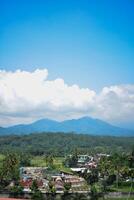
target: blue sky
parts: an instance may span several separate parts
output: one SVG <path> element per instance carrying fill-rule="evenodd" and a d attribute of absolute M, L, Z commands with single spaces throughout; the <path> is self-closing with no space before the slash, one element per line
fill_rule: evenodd
<path fill-rule="evenodd" d="M 7 126 L 22 123 L 28 123 L 43 118 L 48 118 L 60 120 L 89 116 L 101 119 L 121 127 L 134 128 L 134 11 L 134 0 L 34 0 L 0 0 L 0 98 L 0 126 Z"/>
<path fill-rule="evenodd" d="M 89 87 L 99 92 L 104 86 L 123 84 L 129 83 L 130 84 L 134 83 L 134 55 L 134 1 L 132 0 L 113 0 L 109 1 L 105 0 L 72 0 L 43 0 L 19 0 L 0 0 L 0 69 L 11 70 L 15 70 L 19 68 L 25 70 L 32 71 L 38 68 L 47 68 L 49 72 L 49 79 L 53 79 L 60 77 L 64 79 L 66 83 L 71 84 L 75 83 L 82 87 Z"/>

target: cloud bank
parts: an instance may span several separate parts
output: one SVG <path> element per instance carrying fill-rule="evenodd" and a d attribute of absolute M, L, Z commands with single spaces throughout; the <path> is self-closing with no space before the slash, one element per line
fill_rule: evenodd
<path fill-rule="evenodd" d="M 20 123 L 28 123 L 38 119 L 45 118 L 50 118 L 58 120 L 70 119 L 71 118 L 76 118 L 84 116 L 89 116 L 99 118 L 108 121 L 112 123 L 134 123 L 134 85 L 117 85 L 109 87 L 104 87 L 98 95 L 95 91 L 88 88 L 81 88 L 77 85 L 69 85 L 65 83 L 63 79 L 59 78 L 51 81 L 47 79 L 48 75 L 47 69 L 37 69 L 32 72 L 18 70 L 14 72 L 10 71 L 0 70 L 0 126 L 7 126 Z"/>

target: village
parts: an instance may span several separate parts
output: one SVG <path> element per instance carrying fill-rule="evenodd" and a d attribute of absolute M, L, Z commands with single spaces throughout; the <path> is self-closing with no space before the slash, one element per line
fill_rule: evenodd
<path fill-rule="evenodd" d="M 69 164 L 67 162 L 66 164 L 69 169 L 70 169 L 68 172 L 64 170 L 59 170 L 57 171 L 49 169 L 49 165 L 48 167 L 21 167 L 20 170 L 20 183 L 23 188 L 24 192 L 31 192 L 31 187 L 34 180 L 36 180 L 38 187 L 42 193 L 45 193 L 49 191 L 50 187 L 50 182 L 57 193 L 63 193 L 65 189 L 65 184 L 70 184 L 70 189 L 69 187 L 70 192 L 87 192 L 91 191 L 85 179 L 80 175 L 84 173 L 84 172 L 89 173 L 91 173 L 91 170 L 97 168 L 99 161 L 102 157 L 108 157 L 111 155 L 105 154 L 96 154 L 95 156 L 83 155 L 78 155 L 77 163 L 76 163 L 74 167 L 69 168 Z M 72 155 L 69 155 L 70 160 L 72 157 Z"/>
<path fill-rule="evenodd" d="M 3 156 L 3 160 L 1 162 L 1 167 L 2 171 L 1 176 L 1 185 L 0 195 L 7 197 L 26 199 L 34 199 L 38 200 L 49 199 L 68 199 L 68 197 L 71 199 L 79 198 L 89 199 L 93 198 L 103 199 L 104 197 L 109 198 L 114 195 L 115 199 L 117 197 L 124 198 L 133 196 L 133 184 L 134 180 L 133 167 L 133 157 L 125 154 L 120 156 L 119 154 L 96 153 L 92 154 L 79 154 L 76 149 L 72 154 L 60 157 L 55 157 L 50 154 L 49 155 L 45 154 L 38 156 L 30 156 L 22 154 L 20 157 L 15 154 L 10 154 Z M 129 164 L 126 167 L 126 162 Z"/>

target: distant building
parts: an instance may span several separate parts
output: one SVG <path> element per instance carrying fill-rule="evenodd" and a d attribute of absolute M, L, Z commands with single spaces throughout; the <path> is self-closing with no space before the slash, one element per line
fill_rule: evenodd
<path fill-rule="evenodd" d="M 88 162 L 93 160 L 93 157 L 88 155 L 78 155 L 78 166 L 80 166 Z"/>
<path fill-rule="evenodd" d="M 85 182 L 84 178 L 78 177 L 80 176 L 70 175 L 65 175 L 61 174 L 63 175 L 53 176 L 52 175 L 52 180 L 54 184 L 57 191 L 61 191 L 64 190 L 64 183 L 71 183 L 71 187 L 73 188 L 73 187 L 77 188 L 78 187 L 84 186 Z"/>
<path fill-rule="evenodd" d="M 37 186 L 38 184 L 39 189 L 44 190 L 48 187 L 48 183 L 49 181 L 45 179 L 44 175 L 47 168 L 39 167 L 24 167 L 20 168 L 20 184 L 24 187 L 24 191 L 28 191 L 26 192 L 30 191 L 30 188 L 32 184 L 33 180 L 36 180 L 37 182 Z"/>

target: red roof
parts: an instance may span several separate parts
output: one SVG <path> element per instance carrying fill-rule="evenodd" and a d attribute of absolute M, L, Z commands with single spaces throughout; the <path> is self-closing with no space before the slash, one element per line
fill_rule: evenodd
<path fill-rule="evenodd" d="M 32 180 L 24 180 L 26 181 L 23 180 L 21 181 L 20 182 L 20 183 L 23 187 L 28 188 L 30 188 L 32 184 Z"/>
<path fill-rule="evenodd" d="M 21 180 L 20 183 L 24 188 L 30 188 L 32 184 L 33 180 L 31 179 L 27 179 L 29 180 Z M 42 187 L 43 185 L 43 181 L 41 180 L 37 180 L 37 183 L 38 187 Z"/>

